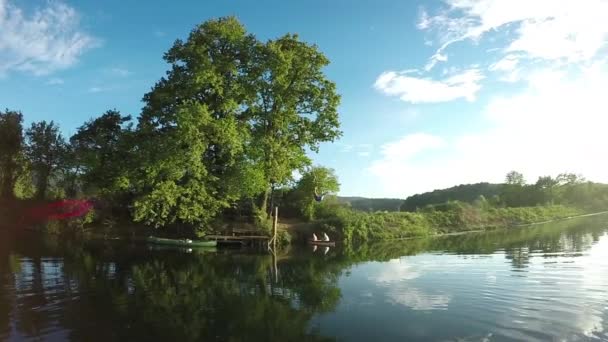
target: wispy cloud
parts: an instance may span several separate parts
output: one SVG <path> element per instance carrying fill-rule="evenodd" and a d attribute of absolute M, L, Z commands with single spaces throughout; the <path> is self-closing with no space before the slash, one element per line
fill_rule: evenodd
<path fill-rule="evenodd" d="M 401 72 L 390 71 L 382 73 L 375 82 L 374 87 L 385 94 L 391 96 L 399 96 L 401 100 L 412 103 L 431 103 L 451 101 L 461 98 L 471 101 L 475 100 L 476 95 L 481 87 L 479 82 L 484 78 L 478 69 L 473 68 L 448 77 L 440 80 L 435 80 L 430 78 L 410 76 Z"/>
<path fill-rule="evenodd" d="M 382 145 L 381 152 L 383 159 L 375 163 L 371 168 L 382 168 L 388 166 L 407 162 L 421 153 L 426 151 L 443 147 L 446 143 L 441 137 L 425 133 L 416 133 L 414 134 L 406 135 L 399 140 Z"/>
<path fill-rule="evenodd" d="M 340 152 L 347 153 L 351 152 L 353 149 L 353 145 L 345 143 L 339 143 L 340 147 L 341 145 Z"/>
<path fill-rule="evenodd" d="M 516 52 L 528 58 L 547 60 L 563 60 L 569 62 L 587 61 L 595 57 L 605 44 L 608 33 L 608 27 L 605 23 L 605 17 L 608 12 L 608 2 L 601 0 L 567 1 L 543 0 L 530 1 L 496 0 L 479 0 L 475 1 L 453 0 L 445 0 L 446 7 L 439 10 L 437 14 L 432 16 L 423 10 L 420 15 L 417 27 L 430 33 L 441 46 L 429 61 L 431 68 L 438 62 L 447 60 L 446 49 L 454 43 L 467 40 L 478 41 L 491 32 L 508 28 L 515 34 L 510 35 L 508 43 L 502 50 L 505 54 Z M 440 59 L 435 56 L 444 56 L 446 59 Z"/>
<path fill-rule="evenodd" d="M 114 76 L 125 77 L 129 76 L 133 74 L 133 72 L 127 69 L 118 67 L 114 67 L 106 70 L 106 72 L 110 75 Z"/>
<path fill-rule="evenodd" d="M 90 87 L 88 90 L 89 93 L 98 93 L 103 92 L 108 90 L 108 89 L 103 87 L 93 86 L 94 87 Z"/>
<path fill-rule="evenodd" d="M 73 8 L 60 1 L 52 1 L 47 3 L 45 7 L 36 10 L 28 16 L 22 9 L 6 0 L 0 0 L 0 48 L 2 52 L 0 60 L 0 74 L 16 70 L 41 75 L 49 74 L 55 71 L 68 68 L 76 63 L 85 51 L 99 45 L 99 40 L 84 31 L 80 26 L 80 16 Z"/>
<path fill-rule="evenodd" d="M 60 78 L 51 78 L 45 83 L 48 85 L 60 85 L 64 84 L 64 80 Z"/>

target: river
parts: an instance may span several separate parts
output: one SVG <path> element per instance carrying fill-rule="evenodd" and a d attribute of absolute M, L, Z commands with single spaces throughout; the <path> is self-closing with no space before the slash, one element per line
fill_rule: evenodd
<path fill-rule="evenodd" d="M 608 214 L 529 227 L 445 237 L 370 244 L 354 247 L 325 249 L 295 248 L 276 256 L 243 250 L 157 250 L 144 245 L 102 242 L 79 242 L 50 237 L 0 232 L 0 340 L 159 341 L 219 340 L 224 341 L 458 341 L 608 341 Z"/>

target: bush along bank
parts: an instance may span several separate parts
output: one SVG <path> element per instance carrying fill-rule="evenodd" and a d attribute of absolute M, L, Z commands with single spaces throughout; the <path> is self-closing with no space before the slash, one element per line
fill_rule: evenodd
<path fill-rule="evenodd" d="M 354 211 L 346 207 L 335 206 L 330 208 L 324 208 L 317 211 L 316 229 L 326 231 L 346 243 L 354 243 L 372 240 L 381 240 L 407 238 L 487 229 L 504 228 L 517 225 L 528 224 L 560 219 L 585 214 L 584 210 L 560 205 L 509 208 L 479 207 L 459 202 L 450 202 L 439 209 L 429 208 L 415 212 L 380 212 L 370 213 Z"/>

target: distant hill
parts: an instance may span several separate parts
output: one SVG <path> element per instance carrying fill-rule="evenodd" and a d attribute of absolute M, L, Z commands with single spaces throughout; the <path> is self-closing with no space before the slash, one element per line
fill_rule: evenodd
<path fill-rule="evenodd" d="M 414 211 L 427 205 L 444 203 L 451 200 L 456 200 L 470 203 L 476 200 L 481 195 L 489 199 L 496 195 L 500 195 L 502 184 L 482 183 L 477 183 L 475 184 L 468 184 L 460 185 L 445 189 L 435 190 L 434 191 L 415 195 L 409 197 L 402 203 L 401 208 L 402 211 Z"/>
<path fill-rule="evenodd" d="M 343 203 L 349 203 L 352 209 L 363 211 L 371 212 L 380 211 L 399 211 L 402 203 L 403 203 L 403 199 L 374 198 L 356 197 L 338 197 L 338 200 Z"/>

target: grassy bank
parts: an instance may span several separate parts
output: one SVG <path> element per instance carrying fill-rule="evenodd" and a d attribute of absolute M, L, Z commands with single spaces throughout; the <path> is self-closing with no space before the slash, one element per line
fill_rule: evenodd
<path fill-rule="evenodd" d="M 507 227 L 559 219 L 584 214 L 584 210 L 558 205 L 513 208 L 477 207 L 463 203 L 456 202 L 439 209 L 431 209 L 415 212 L 385 212 L 367 213 L 355 211 L 341 207 L 335 207 L 320 213 L 316 228 L 330 233 L 346 243 L 425 236 L 440 234 Z"/>

